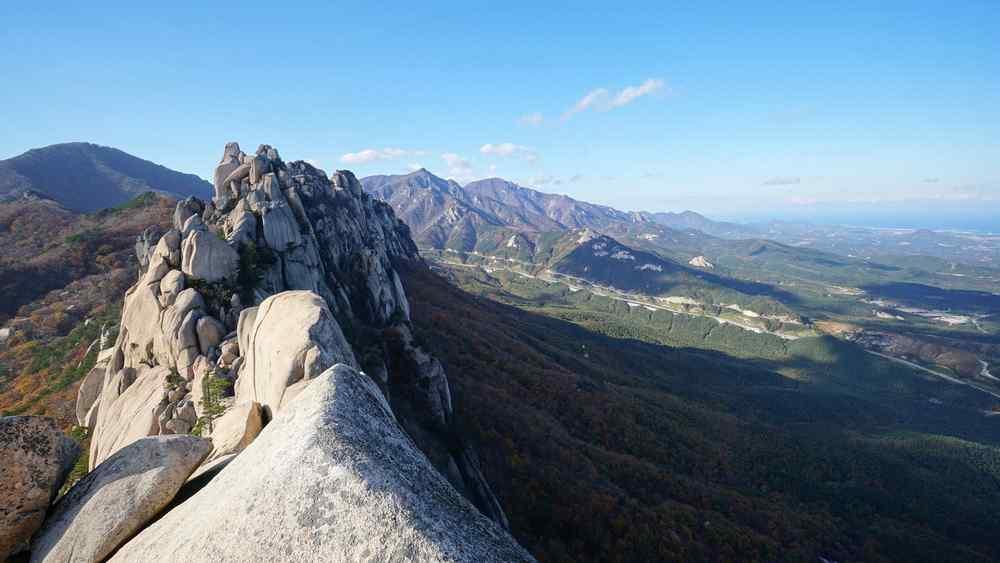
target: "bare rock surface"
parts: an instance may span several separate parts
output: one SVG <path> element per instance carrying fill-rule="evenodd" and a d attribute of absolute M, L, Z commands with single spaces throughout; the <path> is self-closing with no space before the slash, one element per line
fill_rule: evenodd
<path fill-rule="evenodd" d="M 278 411 L 295 383 L 312 379 L 337 362 L 357 366 L 353 353 L 338 324 L 325 303 L 317 294 L 306 291 L 286 291 L 270 297 L 263 301 L 253 316 L 253 323 L 241 322 L 239 338 L 245 359 L 236 386 L 236 402 L 250 401 L 259 403 L 271 416 Z"/>
<path fill-rule="evenodd" d="M 162 517 L 122 547 L 110 561 L 243 562 L 282 560 L 293 561 L 441 561 L 485 563 L 533 560 L 501 527 L 480 513 L 441 476 L 399 426 L 386 401 L 370 378 L 345 365 L 336 365 L 312 381 L 262 432 L 259 437 L 191 498 Z"/>
<path fill-rule="evenodd" d="M 81 383 L 78 389 L 76 407 L 77 421 L 80 426 L 87 426 L 87 416 L 100 394 L 103 386 L 107 366 L 100 363 L 89 371 Z"/>
<path fill-rule="evenodd" d="M 192 230 L 186 237 L 182 244 L 182 272 L 189 276 L 211 282 L 234 276 L 239 260 L 239 256 L 235 250 L 230 247 L 228 243 L 214 234 L 203 230 Z"/>
<path fill-rule="evenodd" d="M 688 261 L 689 265 L 699 268 L 706 269 L 714 269 L 714 265 L 704 256 L 697 256 Z"/>
<path fill-rule="evenodd" d="M 221 417 L 212 421 L 211 439 L 213 444 L 213 450 L 207 460 L 214 460 L 230 454 L 237 454 L 247 447 L 257 436 L 263 428 L 262 409 L 258 403 L 248 402 L 241 402 L 228 409 Z"/>
<path fill-rule="evenodd" d="M 80 450 L 75 442 L 63 434 L 52 419 L 38 416 L 11 416 L 0 418 L 0 560 L 25 549 L 33 533 L 42 525 L 47 508 L 57 493 L 73 465 Z"/>
<path fill-rule="evenodd" d="M 135 246 L 143 272 L 126 296 L 118 338 L 111 350 L 98 397 L 81 396 L 80 414 L 92 430 L 91 467 L 145 436 L 189 433 L 228 409 L 218 423 L 216 456 L 244 448 L 263 422 L 279 413 L 323 371 L 338 362 L 369 370 L 384 386 L 420 449 L 428 454 L 438 470 L 451 475 L 459 491 L 502 526 L 507 520 L 472 457 L 455 453 L 466 450 L 460 428 L 453 424 L 451 396 L 445 367 L 410 338 L 410 309 L 397 269 L 421 263 L 407 226 L 397 219 L 390 206 L 364 193 L 356 176 L 345 170 L 328 175 L 303 161 L 285 163 L 274 148 L 263 144 L 252 154 L 245 154 L 236 143 L 229 143 L 213 176 L 214 198 L 207 203 L 192 197 L 176 203 L 171 230 L 146 230 Z M 239 406 L 259 404 L 254 412 Z M 402 335 L 390 344 L 387 334 Z"/>
<path fill-rule="evenodd" d="M 105 389 L 102 393 L 101 404 L 97 425 L 92 436 L 90 448 L 90 469 L 94 468 L 118 450 L 144 437 L 157 434 L 158 422 L 156 409 L 163 402 L 171 373 L 169 369 L 161 366 L 153 368 L 146 367 L 135 370 L 134 381 L 129 383 L 128 367 L 105 382 Z M 119 395 L 116 391 L 124 386 L 124 390 Z"/>
<path fill-rule="evenodd" d="M 33 541 L 31 559 L 32 563 L 51 562 L 102 562 L 120 545 L 139 530 L 166 506 L 212 448 L 209 441 L 192 436 L 175 435 L 150 437 L 135 441 L 112 456 L 73 486 L 55 505 L 51 514 Z M 163 557 L 150 557 L 148 561 L 159 560 Z"/>

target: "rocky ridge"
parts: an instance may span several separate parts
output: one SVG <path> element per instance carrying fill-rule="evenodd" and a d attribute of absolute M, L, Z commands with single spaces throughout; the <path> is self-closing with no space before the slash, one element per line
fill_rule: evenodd
<path fill-rule="evenodd" d="M 139 534 L 116 554 L 112 561 L 166 561 L 189 562 L 252 561 L 273 558 L 288 561 L 453 561 L 508 562 L 533 560 L 506 533 L 480 513 L 454 490 L 401 430 L 386 400 L 372 380 L 343 363 L 320 374 L 266 427 L 259 437 L 198 493 Z M 268 517 L 230 518 L 234 514 L 249 514 L 265 510 Z"/>
<path fill-rule="evenodd" d="M 214 176 L 214 197 L 207 203 L 192 197 L 177 203 L 170 230 L 149 229 L 137 238 L 136 251 L 141 269 L 139 279 L 126 293 L 118 336 L 80 388 L 77 416 L 91 431 L 89 468 L 96 472 L 118 452 L 147 437 L 194 433 L 211 438 L 213 446 L 201 465 L 222 476 L 222 465 L 253 443 L 320 374 L 336 365 L 358 370 L 380 394 L 394 420 L 446 480 L 497 525 L 498 538 L 517 546 L 502 529 L 507 527 L 506 516 L 482 475 L 474 451 L 464 444 L 454 422 L 450 391 L 442 365 L 417 344 L 410 328 L 409 306 L 396 268 L 417 267 L 420 260 L 406 226 L 396 219 L 390 207 L 365 194 L 352 173 L 341 170 L 330 176 L 304 162 L 285 163 L 274 148 L 263 145 L 253 154 L 244 154 L 236 143 L 229 143 Z"/>

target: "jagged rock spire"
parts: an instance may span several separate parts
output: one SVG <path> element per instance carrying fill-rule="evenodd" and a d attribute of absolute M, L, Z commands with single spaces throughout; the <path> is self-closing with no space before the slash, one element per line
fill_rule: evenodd
<path fill-rule="evenodd" d="M 137 247 L 144 270 L 138 282 L 126 294 L 120 331 L 97 397 L 85 418 L 92 422 L 91 467 L 142 436 L 189 432 L 196 427 L 212 434 L 215 444 L 234 444 L 241 449 L 254 437 L 230 423 L 213 430 L 210 420 L 236 405 L 247 412 L 263 412 L 266 420 L 277 415 L 308 381 L 337 361 L 369 372 L 393 406 L 401 404 L 412 419 L 402 421 L 424 452 L 433 452 L 438 468 L 486 514 L 506 527 L 505 515 L 478 468 L 473 455 L 453 426 L 453 408 L 447 377 L 441 363 L 415 343 L 409 323 L 410 310 L 397 268 L 422 264 L 407 227 L 396 218 L 390 206 L 365 194 L 358 179 L 348 170 L 327 175 L 304 161 L 284 162 L 275 148 L 262 144 L 253 155 L 244 154 L 236 142 L 228 143 L 213 176 L 215 193 L 210 203 L 191 198 L 177 203 L 173 228 L 158 238 L 150 231 Z M 239 451 L 213 451 L 212 459 Z M 214 432 L 234 432 L 233 436 L 216 436 Z"/>

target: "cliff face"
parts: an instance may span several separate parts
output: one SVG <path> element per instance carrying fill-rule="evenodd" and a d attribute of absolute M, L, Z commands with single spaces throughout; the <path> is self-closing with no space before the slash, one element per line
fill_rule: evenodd
<path fill-rule="evenodd" d="M 103 369 L 95 370 L 91 387 L 101 391 L 80 398 L 79 407 L 92 431 L 90 462 L 92 468 L 129 443 L 146 436 L 195 432 L 212 438 L 216 448 L 209 460 L 236 454 L 251 441 L 260 426 L 278 415 L 314 378 L 338 362 L 366 372 L 387 399 L 399 423 L 439 471 L 482 512 L 506 528 L 506 517 L 478 468 L 475 453 L 464 444 L 454 424 L 448 380 L 440 363 L 413 341 L 410 325 L 410 308 L 396 268 L 419 265 L 420 259 L 407 227 L 395 217 L 390 206 L 367 195 L 351 172 L 340 171 L 330 176 L 302 161 L 285 163 L 274 148 L 262 144 L 254 154 L 244 154 L 236 143 L 229 143 L 214 176 L 214 197 L 207 203 L 191 197 L 177 204 L 171 229 L 164 233 L 148 230 L 135 245 L 142 269 L 140 279 L 126 294 L 119 335 Z"/>

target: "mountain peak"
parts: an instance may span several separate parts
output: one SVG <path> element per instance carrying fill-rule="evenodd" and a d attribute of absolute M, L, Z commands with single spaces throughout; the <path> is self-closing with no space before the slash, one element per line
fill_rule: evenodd
<path fill-rule="evenodd" d="M 89 212 L 122 204 L 142 193 L 151 191 L 182 198 L 194 195 L 203 197 L 210 194 L 210 185 L 195 175 L 177 172 L 158 164 L 136 157 L 118 149 L 87 142 L 68 142 L 32 149 L 20 155 L 0 162 L 0 197 L 7 198 L 31 191 L 52 199 L 72 210 Z"/>

